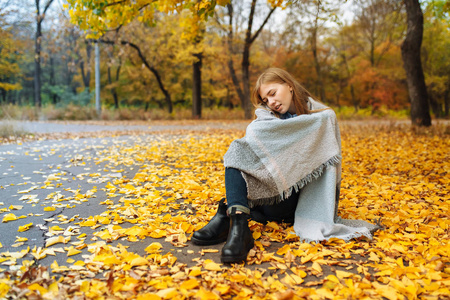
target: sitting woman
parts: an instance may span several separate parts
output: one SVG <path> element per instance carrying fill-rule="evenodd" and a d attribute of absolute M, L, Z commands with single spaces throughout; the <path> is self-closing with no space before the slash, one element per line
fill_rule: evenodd
<path fill-rule="evenodd" d="M 221 262 L 226 263 L 238 263 L 246 260 L 248 252 L 254 245 L 252 234 L 248 226 L 248 218 L 264 223 L 270 221 L 293 223 L 296 234 L 305 242 L 327 240 L 334 237 L 346 240 L 362 236 L 370 238 L 378 226 L 361 220 L 345 220 L 337 216 L 337 211 L 341 178 L 341 146 L 339 129 L 334 111 L 320 103 L 287 72 L 277 68 L 271 68 L 262 73 L 256 82 L 251 101 L 256 107 L 256 119 L 247 127 L 245 137 L 232 142 L 224 158 L 225 173 L 226 205 L 223 199 L 219 204 L 217 212 L 207 225 L 193 234 L 192 241 L 199 245 L 212 245 L 226 241 L 221 254 Z"/>

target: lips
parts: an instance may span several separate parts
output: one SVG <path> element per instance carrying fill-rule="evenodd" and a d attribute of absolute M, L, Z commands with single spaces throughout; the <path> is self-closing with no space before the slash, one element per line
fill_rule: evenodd
<path fill-rule="evenodd" d="M 275 110 L 278 111 L 280 110 L 281 106 L 281 104 L 277 104 L 279 105 L 275 106 Z"/>

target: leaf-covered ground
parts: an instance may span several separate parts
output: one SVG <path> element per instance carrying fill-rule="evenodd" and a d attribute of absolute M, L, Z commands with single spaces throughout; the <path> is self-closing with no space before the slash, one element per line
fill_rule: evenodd
<path fill-rule="evenodd" d="M 215 247 L 194 247 L 190 241 L 192 233 L 205 225 L 215 212 L 216 204 L 225 195 L 222 158 L 231 141 L 244 135 L 242 131 L 217 131 L 133 136 L 134 144 L 129 146 L 119 143 L 101 148 L 92 156 L 77 154 L 70 159 L 71 166 L 101 165 L 104 172 L 85 172 L 78 180 L 102 182 L 104 187 L 81 191 L 67 188 L 66 174 L 62 172 L 48 176 L 42 188 L 57 187 L 63 192 L 48 191 L 53 204 L 45 207 L 50 211 L 59 205 L 74 206 L 81 202 L 98 202 L 97 194 L 104 192 L 107 196 L 98 203 L 104 206 L 104 213 L 84 218 L 70 218 L 60 214 L 50 220 L 45 247 L 25 248 L 26 238 L 20 236 L 36 224 L 30 223 L 17 227 L 18 252 L 0 252 L 0 298 L 59 299 L 222 299 L 448 299 L 450 292 L 450 208 L 450 141 L 447 134 L 433 132 L 418 134 L 407 128 L 363 126 L 341 126 L 343 150 L 343 179 L 339 209 L 340 217 L 378 222 L 385 228 L 376 233 L 373 240 L 362 239 L 345 242 L 336 239 L 317 244 L 300 242 L 289 225 L 272 223 L 265 225 L 251 221 L 250 226 L 256 241 L 245 265 L 220 265 L 220 245 Z M 33 196 L 25 191 L 22 201 L 15 207 L 5 207 L 0 200 L 0 219 L 4 222 L 17 222 L 22 206 L 33 204 Z M 67 255 L 67 263 L 63 265 L 54 262 L 48 268 L 39 262 L 57 255 Z M 135 170 L 131 179 L 120 174 L 126 168 Z M 105 173 L 118 175 L 105 177 Z"/>

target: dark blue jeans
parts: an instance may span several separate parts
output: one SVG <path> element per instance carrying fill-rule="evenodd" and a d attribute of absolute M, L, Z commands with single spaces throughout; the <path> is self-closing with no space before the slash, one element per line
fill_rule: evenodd
<path fill-rule="evenodd" d="M 246 183 L 240 171 L 234 168 L 225 168 L 225 183 L 228 212 L 231 212 L 231 208 L 235 207 L 237 211 L 241 211 L 247 214 L 263 214 L 267 220 L 271 221 L 293 223 L 294 217 L 299 195 L 300 192 L 293 192 L 290 197 L 280 202 L 273 205 L 264 205 L 255 207 L 250 209 L 249 206 L 247 196 L 247 188 Z"/>

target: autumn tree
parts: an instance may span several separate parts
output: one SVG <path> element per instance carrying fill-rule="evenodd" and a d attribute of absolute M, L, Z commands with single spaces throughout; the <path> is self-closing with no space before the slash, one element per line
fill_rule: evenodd
<path fill-rule="evenodd" d="M 222 5 L 227 2 L 224 0 L 214 1 L 202 0 L 198 1 L 194 0 L 178 0 L 166 1 L 162 0 L 152 1 L 134 1 L 130 0 L 120 1 L 109 0 L 102 2 L 95 3 L 78 0 L 69 0 L 70 12 L 73 22 L 79 25 L 81 29 L 90 31 L 89 37 L 97 38 L 101 36 L 110 29 L 117 29 L 135 20 L 149 24 L 156 22 L 154 16 L 157 11 L 164 13 L 179 12 L 184 9 L 188 9 L 198 17 L 205 18 L 213 13 L 216 3 Z M 120 43 L 129 45 L 135 49 L 145 65 L 155 76 L 162 91 L 165 95 L 167 103 L 169 107 L 169 112 L 172 112 L 172 107 L 170 95 L 164 87 L 162 83 L 161 77 L 154 66 L 146 60 L 138 45 L 131 42 L 122 40 Z"/>
<path fill-rule="evenodd" d="M 46 51 L 42 53 L 41 57 L 42 61 L 42 79 L 43 83 L 42 88 L 43 103 L 49 97 L 54 104 L 59 103 L 63 105 L 69 103 L 84 105 L 90 101 L 91 67 L 90 61 L 93 54 L 93 47 L 91 42 L 85 39 L 81 31 L 75 26 L 67 21 L 67 17 L 62 13 L 52 14 L 52 22 L 47 31 L 47 37 L 44 44 Z"/>
<path fill-rule="evenodd" d="M 22 74 L 19 64 L 23 57 L 22 44 L 20 40 L 14 37 L 14 30 L 7 20 L 6 15 L 12 11 L 7 9 L 7 5 L 0 6 L 0 98 L 2 102 L 6 102 L 6 98 L 8 91 L 19 90 L 22 88 L 20 81 Z"/>
<path fill-rule="evenodd" d="M 360 68 L 361 72 L 366 72 L 364 75 L 372 74 L 365 78 L 369 79 L 364 84 L 365 101 L 372 106 L 372 113 L 377 110 L 383 101 L 379 96 L 381 91 L 386 87 L 382 85 L 382 81 L 386 81 L 386 76 L 381 72 L 380 65 L 383 59 L 392 48 L 395 48 L 403 34 L 403 26 L 401 10 L 401 2 L 394 0 L 360 0 L 356 11 L 354 24 L 358 29 L 357 38 L 353 40 L 358 46 L 361 53 L 368 61 L 367 65 Z M 373 79 L 378 78 L 378 80 Z"/>
<path fill-rule="evenodd" d="M 197 119 L 201 118 L 202 114 L 202 74 L 203 54 L 203 50 L 197 48 L 202 48 L 201 45 L 204 39 L 205 25 L 203 21 L 196 18 L 190 18 L 195 22 L 191 27 L 191 35 L 187 38 L 192 41 L 195 51 L 193 51 L 192 55 L 194 59 L 192 66 L 193 75 L 192 78 L 193 83 L 192 88 L 192 116 Z"/>
<path fill-rule="evenodd" d="M 187 86 L 189 82 L 195 86 L 191 70 L 198 62 L 194 54 L 203 54 L 203 46 L 191 42 L 197 35 L 196 23 L 192 23 L 192 18 L 188 12 L 181 12 L 180 14 L 168 15 L 159 13 L 155 15 L 156 23 L 150 26 L 137 21 L 132 22 L 115 33 L 107 33 L 98 41 L 109 44 L 120 44 L 125 58 L 135 66 L 142 66 L 151 72 L 156 80 L 139 80 L 135 82 L 129 82 L 129 74 L 124 80 L 135 87 L 133 93 L 138 93 L 140 99 L 146 99 L 147 105 L 149 100 L 160 104 L 161 95 L 170 114 L 172 113 L 174 103 L 184 104 L 192 100 L 188 92 L 193 90 L 192 86 Z M 158 85 L 160 92 L 152 92 L 151 100 L 137 92 L 138 86 L 149 90 L 149 85 Z M 143 76 L 141 70 L 136 72 Z M 200 89 L 197 94 L 201 96 Z"/>
<path fill-rule="evenodd" d="M 208 107 L 225 107 L 231 109 L 238 106 L 241 100 L 236 95 L 234 86 L 231 78 L 229 74 L 228 63 L 228 49 L 221 35 L 221 31 L 218 30 L 214 23 L 216 21 L 210 21 L 207 27 L 202 45 L 202 90 L 203 104 Z"/>
<path fill-rule="evenodd" d="M 431 126 L 431 119 L 429 109 L 428 97 L 421 60 L 421 49 L 423 34 L 423 14 L 418 0 L 404 0 L 407 14 L 407 32 L 406 37 L 401 47 L 402 55 L 407 82 L 409 95 L 411 103 L 411 120 L 413 125 L 424 126 Z"/>
<path fill-rule="evenodd" d="M 372 68 L 378 65 L 386 52 L 392 47 L 396 40 L 397 28 L 401 26 L 402 16 L 400 12 L 401 8 L 401 2 L 394 0 L 360 0 L 356 11 L 355 22 L 358 26 L 361 39 L 357 42 L 361 50 L 368 59 Z"/>
<path fill-rule="evenodd" d="M 246 23 L 237 23 L 243 16 L 244 12 L 241 4 L 235 1 L 231 1 L 226 5 L 226 9 L 222 12 L 221 16 L 216 17 L 217 22 L 226 35 L 226 39 L 228 47 L 228 66 L 231 78 L 245 113 L 245 117 L 249 119 L 253 117 L 253 111 L 250 99 L 250 51 L 253 44 L 260 34 L 277 7 L 283 5 L 282 1 L 275 2 L 269 1 L 268 11 L 263 17 L 260 25 L 254 31 L 255 15 L 257 8 L 257 0 L 252 0 L 249 4 L 248 15 L 245 17 Z M 239 76 L 234 65 L 233 56 L 236 52 L 241 54 L 240 70 L 241 74 Z M 236 14 L 236 10 L 240 11 Z M 243 28 L 239 27 L 241 24 Z"/>
<path fill-rule="evenodd" d="M 312 61 L 315 74 L 315 82 L 313 91 L 317 94 L 322 101 L 327 102 L 327 96 L 325 90 L 326 83 L 325 80 L 326 75 L 329 71 L 326 61 L 330 55 L 330 49 L 324 46 L 322 37 L 327 36 L 329 29 L 331 23 L 336 23 L 338 19 L 339 4 L 334 1 L 312 0 L 300 0 L 295 2 L 289 8 L 290 12 L 287 21 L 294 30 L 300 37 L 308 41 L 300 46 L 312 54 Z"/>
<path fill-rule="evenodd" d="M 354 76 L 355 78 L 355 66 L 353 62 L 354 58 L 358 56 L 358 51 L 354 43 L 351 42 L 349 38 L 355 30 L 355 26 L 344 25 L 346 26 L 340 26 L 338 34 L 328 40 L 336 54 L 334 70 L 339 81 L 339 91 L 336 95 L 336 103 L 339 107 L 341 94 L 346 90 L 348 90 L 351 105 L 354 107 L 355 112 L 359 110 L 360 101 L 355 89 Z"/>
<path fill-rule="evenodd" d="M 179 34 L 178 46 L 174 49 L 177 53 L 180 62 L 188 63 L 192 65 L 192 116 L 195 120 L 201 118 L 202 114 L 202 71 L 205 52 L 204 42 L 207 26 L 205 20 L 198 16 L 200 12 L 197 12 L 193 14 L 180 13 L 179 25 L 183 30 Z"/>
<path fill-rule="evenodd" d="M 424 18 L 424 33 L 422 49 L 423 53 L 422 59 L 427 90 L 432 111 L 435 117 L 440 118 L 449 116 L 450 106 L 450 50 L 450 32 L 447 25 L 450 24 L 450 16 L 448 12 L 450 9 L 450 2 L 442 0 L 433 0 L 431 1 L 425 1 Z"/>
<path fill-rule="evenodd" d="M 35 43 L 35 59 L 34 57 L 35 65 L 34 83 L 35 89 L 35 105 L 40 108 L 42 104 L 41 95 L 41 55 L 42 33 L 42 24 L 45 18 L 47 12 L 54 0 L 48 0 L 43 3 L 39 0 L 35 0 L 36 16 L 36 20 Z M 40 5 L 43 4 L 43 7 Z"/>

